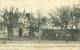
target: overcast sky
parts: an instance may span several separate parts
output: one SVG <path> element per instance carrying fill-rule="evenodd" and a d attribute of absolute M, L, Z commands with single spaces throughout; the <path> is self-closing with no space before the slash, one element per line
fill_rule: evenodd
<path fill-rule="evenodd" d="M 50 10 L 55 8 L 55 7 L 68 6 L 72 6 L 73 4 L 77 4 L 78 2 L 77 1 L 79 0 L 0 0 L 0 8 L 8 8 L 12 7 L 19 8 L 21 12 L 23 9 L 24 9 L 28 11 L 34 11 L 35 13 L 36 10 L 40 10 L 42 14 L 45 14 L 50 11 Z"/>

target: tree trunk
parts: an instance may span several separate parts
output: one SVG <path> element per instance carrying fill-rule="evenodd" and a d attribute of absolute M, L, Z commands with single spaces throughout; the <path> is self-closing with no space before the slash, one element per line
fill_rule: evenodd
<path fill-rule="evenodd" d="M 8 40 L 12 41 L 13 32 L 13 28 L 8 28 Z"/>

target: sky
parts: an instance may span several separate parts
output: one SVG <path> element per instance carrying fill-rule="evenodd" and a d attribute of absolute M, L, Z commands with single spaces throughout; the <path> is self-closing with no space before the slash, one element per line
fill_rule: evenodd
<path fill-rule="evenodd" d="M 8 8 L 12 7 L 19 8 L 20 11 L 23 11 L 24 9 L 28 12 L 32 11 L 36 13 L 38 9 L 39 10 L 40 10 L 41 13 L 45 15 L 46 14 L 52 9 L 55 10 L 56 7 L 69 6 L 71 6 L 78 3 L 79 0 L 0 0 L 0 9 L 4 8 Z"/>

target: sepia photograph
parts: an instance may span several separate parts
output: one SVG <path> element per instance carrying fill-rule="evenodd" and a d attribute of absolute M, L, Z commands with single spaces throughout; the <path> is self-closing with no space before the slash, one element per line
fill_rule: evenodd
<path fill-rule="evenodd" d="M 80 50 L 80 0 L 0 0 L 0 50 L 33 50 L 31 49 L 36 50 Z"/>

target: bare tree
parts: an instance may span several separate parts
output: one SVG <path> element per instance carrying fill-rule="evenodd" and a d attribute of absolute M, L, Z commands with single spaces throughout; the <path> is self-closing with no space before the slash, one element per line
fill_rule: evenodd
<path fill-rule="evenodd" d="M 56 12 L 53 12 L 52 14 L 50 14 L 51 15 L 54 22 L 53 22 L 55 25 L 61 26 L 61 29 L 66 29 L 67 30 L 66 33 L 67 33 L 67 36 L 66 36 L 66 42 L 68 42 L 69 41 L 69 33 L 68 33 L 68 28 L 70 23 L 69 21 L 71 20 L 71 11 L 73 10 L 70 7 L 61 7 L 61 8 L 58 8 L 56 9 Z M 58 17 L 58 20 L 56 20 L 56 17 Z M 53 15 L 53 14 L 55 14 Z M 55 17 L 55 16 L 57 16 Z"/>
<path fill-rule="evenodd" d="M 73 7 L 73 21 L 74 19 L 73 24 L 76 28 L 77 30 L 78 28 L 78 27 L 80 16 L 80 8 L 76 7 Z"/>
<path fill-rule="evenodd" d="M 9 36 L 11 41 L 12 41 L 13 32 L 13 28 L 16 27 L 17 27 L 18 23 L 18 16 L 19 18 L 18 14 L 19 15 L 16 8 L 15 12 L 14 13 L 14 8 L 12 7 L 11 6 L 10 11 L 6 10 L 8 9 L 4 9 L 3 19 L 4 18 L 5 19 L 5 23 L 7 27 L 8 34 L 8 38 Z"/>

